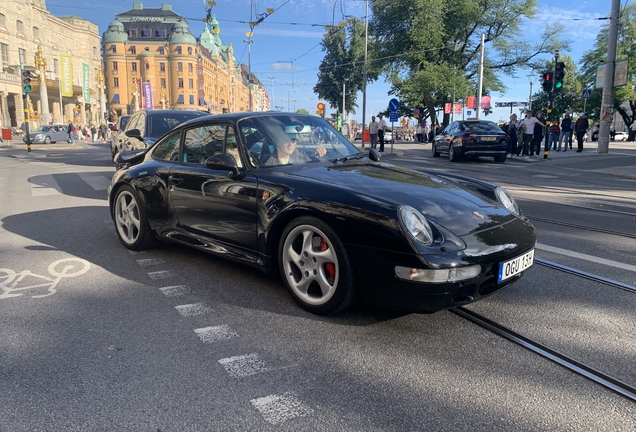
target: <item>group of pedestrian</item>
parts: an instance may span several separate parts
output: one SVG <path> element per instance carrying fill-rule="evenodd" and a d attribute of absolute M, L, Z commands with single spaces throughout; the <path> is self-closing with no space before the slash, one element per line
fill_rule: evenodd
<path fill-rule="evenodd" d="M 69 140 L 72 146 L 76 140 L 81 139 L 87 142 L 91 141 L 94 142 L 105 142 L 110 139 L 110 129 L 103 123 L 97 128 L 93 123 L 89 128 L 88 125 L 78 126 L 74 125 L 72 121 L 69 121 L 66 130 L 69 135 Z"/>
<path fill-rule="evenodd" d="M 427 123 L 423 122 L 418 124 L 416 128 L 416 134 L 417 142 L 420 143 L 428 143 L 429 141 L 430 129 Z"/>
<path fill-rule="evenodd" d="M 371 148 L 376 149 L 378 140 L 380 145 L 379 152 L 384 152 L 384 135 L 388 127 L 382 115 L 378 115 L 378 121 L 376 121 L 376 117 L 372 115 L 371 121 L 369 124 L 369 131 Z"/>
<path fill-rule="evenodd" d="M 509 157 L 514 158 L 519 157 L 525 159 L 540 157 L 542 144 L 544 138 L 546 125 L 540 112 L 533 116 L 531 111 L 526 111 L 524 120 L 518 121 L 516 114 L 511 114 L 509 123 L 501 127 L 510 137 L 511 149 Z M 566 113 L 560 124 L 558 120 L 549 125 L 548 150 L 565 151 L 572 148 L 573 136 L 576 136 L 578 148 L 576 152 L 582 152 L 584 138 L 590 124 L 584 112 L 573 125 L 570 113 Z"/>

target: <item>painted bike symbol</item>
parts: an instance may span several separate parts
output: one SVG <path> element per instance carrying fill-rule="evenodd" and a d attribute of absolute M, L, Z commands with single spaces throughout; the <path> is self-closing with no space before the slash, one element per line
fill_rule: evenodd
<path fill-rule="evenodd" d="M 31 298 L 40 298 L 49 296 L 56 293 L 56 287 L 61 279 L 71 277 L 75 277 L 86 273 L 90 267 L 90 263 L 85 260 L 77 258 L 66 258 L 54 262 L 49 265 L 47 271 L 53 278 L 46 276 L 35 274 L 28 270 L 17 273 L 10 269 L 0 269 L 0 288 L 2 292 L 0 295 L 0 299 L 4 299 L 24 295 L 16 292 L 36 288 L 48 287 L 48 293 L 41 295 L 35 295 Z M 27 277 L 45 281 L 42 283 L 37 283 L 27 286 L 17 287 Z"/>

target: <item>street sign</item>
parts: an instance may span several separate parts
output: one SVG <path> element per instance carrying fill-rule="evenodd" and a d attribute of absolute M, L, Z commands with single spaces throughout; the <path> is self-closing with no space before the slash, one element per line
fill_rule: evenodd
<path fill-rule="evenodd" d="M 590 89 L 584 89 L 582 92 L 582 98 L 584 98 L 586 99 L 591 97 L 592 90 Z"/>
<path fill-rule="evenodd" d="M 398 120 L 398 116 L 397 112 L 393 111 L 390 112 L 389 121 L 392 122 L 397 122 Z"/>
<path fill-rule="evenodd" d="M 529 102 L 496 102 L 494 107 L 529 107 Z"/>
<path fill-rule="evenodd" d="M 324 106 L 325 107 L 323 103 L 322 102 L 317 104 L 317 109 L 320 110 L 324 110 Z"/>
<path fill-rule="evenodd" d="M 399 107 L 399 103 L 398 99 L 394 98 L 389 101 L 389 110 L 392 112 L 397 112 Z"/>
<path fill-rule="evenodd" d="M 419 115 L 420 111 L 420 110 L 416 108 L 414 109 L 413 110 L 413 115 L 415 116 Z"/>

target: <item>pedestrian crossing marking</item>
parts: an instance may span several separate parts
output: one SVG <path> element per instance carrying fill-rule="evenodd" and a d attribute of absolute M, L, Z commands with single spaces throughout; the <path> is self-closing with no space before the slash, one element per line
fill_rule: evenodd
<path fill-rule="evenodd" d="M 107 190 L 111 183 L 111 179 L 102 175 L 96 175 L 89 173 L 77 173 L 78 176 L 95 190 L 98 191 L 102 191 Z"/>
<path fill-rule="evenodd" d="M 31 185 L 31 194 L 33 197 L 44 196 L 58 195 L 62 194 L 61 188 L 55 180 L 52 174 L 47 175 L 38 175 L 29 177 L 29 181 Z"/>

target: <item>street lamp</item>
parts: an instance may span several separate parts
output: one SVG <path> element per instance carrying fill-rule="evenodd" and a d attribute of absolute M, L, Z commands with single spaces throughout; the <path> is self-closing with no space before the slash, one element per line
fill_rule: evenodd
<path fill-rule="evenodd" d="M 363 87 L 362 120 L 362 128 L 363 132 L 361 140 L 362 142 L 362 147 L 364 150 L 364 131 L 366 128 L 366 97 L 367 75 L 367 67 L 368 45 L 368 0 L 365 0 L 365 33 L 364 54 L 363 77 Z"/>
<path fill-rule="evenodd" d="M 274 83 L 275 77 L 268 77 L 269 80 L 271 80 L 271 101 L 273 104 L 274 100 Z M 271 105 L 270 104 L 270 109 L 272 109 Z"/>
<path fill-rule="evenodd" d="M 252 100 L 252 89 L 251 68 L 251 51 L 250 49 L 251 45 L 254 41 L 251 39 L 247 39 L 242 41 L 248 44 L 248 79 L 249 101 L 249 112 L 253 111 Z"/>

